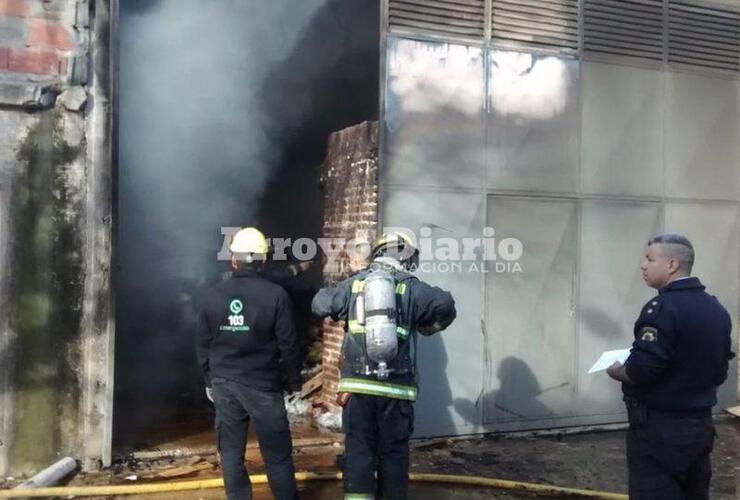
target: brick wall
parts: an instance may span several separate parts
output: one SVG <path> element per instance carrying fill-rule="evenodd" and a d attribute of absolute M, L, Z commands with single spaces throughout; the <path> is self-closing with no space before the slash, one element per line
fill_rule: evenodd
<path fill-rule="evenodd" d="M 32 81 L 60 79 L 64 81 L 77 80 L 71 83 L 84 83 L 87 69 L 87 31 L 89 19 L 88 2 L 71 0 L 0 0 L 0 71 L 4 80 L 19 77 Z"/>
<path fill-rule="evenodd" d="M 322 167 L 321 178 L 324 190 L 324 207 L 322 236 L 328 238 L 339 238 L 357 245 L 368 245 L 376 236 L 378 216 L 377 204 L 378 200 L 378 122 L 365 122 L 334 133 L 330 136 L 327 151 L 327 157 Z M 323 345 L 322 359 L 323 385 L 318 401 L 329 406 L 334 405 L 339 377 L 338 363 L 344 332 L 343 325 L 327 318 L 322 325 Z M 344 279 L 367 264 L 350 248 L 345 248 L 331 265 L 325 265 L 323 275 L 326 283 L 335 283 Z"/>

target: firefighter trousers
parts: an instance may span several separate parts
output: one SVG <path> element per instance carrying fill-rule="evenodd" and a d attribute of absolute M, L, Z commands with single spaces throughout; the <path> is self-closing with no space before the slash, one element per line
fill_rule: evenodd
<path fill-rule="evenodd" d="M 359 394 L 352 394 L 343 410 L 343 427 L 345 435 L 344 480 L 345 499 L 372 499 L 376 497 L 391 500 L 403 500 L 407 499 L 409 459 L 409 439 L 413 431 L 414 412 L 412 402 L 384 397 Z"/>

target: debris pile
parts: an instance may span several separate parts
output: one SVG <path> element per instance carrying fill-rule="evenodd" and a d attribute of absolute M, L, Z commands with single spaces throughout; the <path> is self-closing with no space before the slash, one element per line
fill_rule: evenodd
<path fill-rule="evenodd" d="M 311 407 L 311 402 L 298 396 L 292 395 L 285 395 L 285 405 L 289 421 L 294 422 L 307 416 Z"/>
<path fill-rule="evenodd" d="M 337 432 L 342 432 L 342 410 L 338 407 L 326 409 L 318 407 L 314 412 L 314 419 L 317 424 L 321 428 Z"/>

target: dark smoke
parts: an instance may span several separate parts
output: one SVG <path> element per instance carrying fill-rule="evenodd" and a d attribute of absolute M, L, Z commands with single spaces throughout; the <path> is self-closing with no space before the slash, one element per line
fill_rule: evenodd
<path fill-rule="evenodd" d="M 317 237 L 320 227 L 320 193 L 316 186 L 316 169 L 323 159 L 328 133 L 377 116 L 378 86 L 378 3 L 373 0 L 267 0 L 206 2 L 195 0 L 125 0 L 121 1 L 120 42 L 119 232 L 118 236 L 116 392 L 115 418 L 118 446 L 136 445 L 144 428 L 165 427 L 183 407 L 206 406 L 193 351 L 193 320 L 196 313 L 195 299 L 204 286 L 216 282 L 227 266 L 215 257 L 221 245 L 220 227 L 258 225 L 271 236 Z"/>

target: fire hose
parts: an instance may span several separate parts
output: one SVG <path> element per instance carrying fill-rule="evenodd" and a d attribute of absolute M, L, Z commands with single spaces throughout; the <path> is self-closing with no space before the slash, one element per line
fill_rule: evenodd
<path fill-rule="evenodd" d="M 0 490 L 0 499 L 13 498 L 87 496 L 98 496 L 148 494 L 218 488 L 223 488 L 223 479 L 198 480 L 130 485 L 92 486 L 75 486 L 28 489 Z M 412 473 L 409 478 L 413 482 L 471 486 L 510 490 L 547 496 L 558 495 L 607 500 L 627 500 L 628 496 L 623 494 L 514 481 L 496 479 L 476 476 Z M 342 473 L 322 473 L 300 472 L 295 474 L 297 482 L 342 480 Z M 252 484 L 267 484 L 267 475 L 254 475 L 250 477 Z"/>

